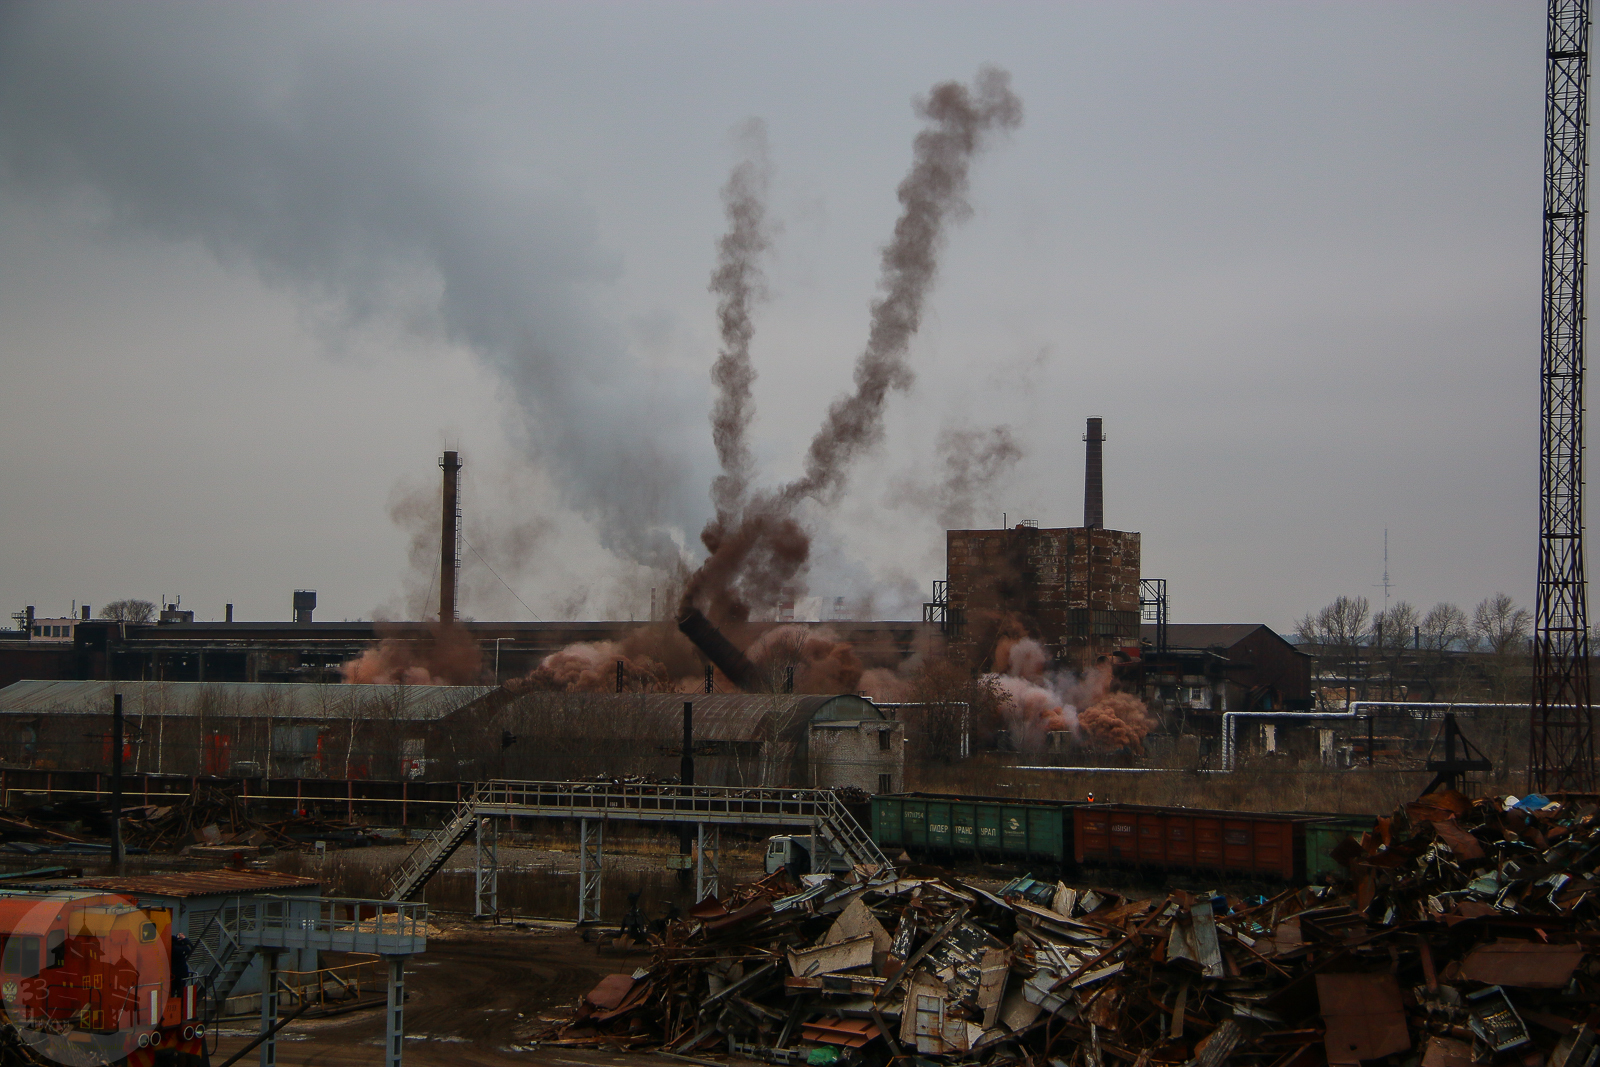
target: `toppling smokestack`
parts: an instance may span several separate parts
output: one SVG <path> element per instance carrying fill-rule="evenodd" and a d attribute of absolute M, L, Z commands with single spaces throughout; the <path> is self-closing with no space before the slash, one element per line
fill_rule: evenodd
<path fill-rule="evenodd" d="M 457 619 L 457 581 L 460 563 L 459 541 L 460 537 L 460 513 L 458 489 L 458 473 L 461 467 L 456 451 L 445 451 L 439 463 L 443 471 L 442 522 L 440 564 L 440 597 L 439 618 L 442 624 L 453 624 Z"/>
<path fill-rule="evenodd" d="M 690 607 L 678 619 L 678 629 L 735 685 L 745 692 L 758 692 L 766 688 L 765 680 L 760 671 L 698 608 Z"/>
<path fill-rule="evenodd" d="M 1102 444 L 1105 439 L 1102 430 L 1102 417 L 1092 417 L 1087 419 L 1086 447 L 1085 501 L 1084 506 L 1084 527 L 1093 529 L 1104 528 L 1103 501 Z"/>

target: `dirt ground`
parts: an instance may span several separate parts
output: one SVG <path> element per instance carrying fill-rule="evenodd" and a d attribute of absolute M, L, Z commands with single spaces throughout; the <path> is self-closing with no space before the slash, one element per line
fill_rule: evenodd
<path fill-rule="evenodd" d="M 648 956 L 599 956 L 594 945 L 584 943 L 569 925 L 539 924 L 526 931 L 503 927 L 492 929 L 445 921 L 443 937 L 430 937 L 427 952 L 408 962 L 405 1061 L 417 1065 L 555 1064 L 564 1067 L 600 1067 L 670 1062 L 658 1056 L 527 1048 L 528 1034 L 565 1015 L 564 1010 L 608 973 L 632 970 L 648 961 Z M 381 1006 L 337 1017 L 293 1022 L 278 1035 L 278 1064 L 334 1067 L 381 1062 L 385 1015 Z M 251 1019 L 225 1021 L 212 1062 L 219 1063 L 245 1045 L 256 1034 Z M 241 1063 L 256 1063 L 254 1050 Z"/>

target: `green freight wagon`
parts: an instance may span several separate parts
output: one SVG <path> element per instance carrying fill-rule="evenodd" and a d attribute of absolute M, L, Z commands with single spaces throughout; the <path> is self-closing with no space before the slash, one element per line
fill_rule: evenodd
<path fill-rule="evenodd" d="M 1307 823 L 1305 829 L 1305 877 L 1310 883 L 1317 884 L 1323 882 L 1324 876 L 1341 872 L 1342 868 L 1330 855 L 1331 851 L 1348 837 L 1360 838 L 1362 834 L 1373 830 L 1376 820 L 1371 816 L 1337 816 L 1318 819 Z"/>
<path fill-rule="evenodd" d="M 875 842 L 890 856 L 904 849 L 914 857 L 937 856 L 978 859 L 985 862 L 1042 860 L 1061 866 L 1072 862 L 1071 811 L 1077 802 L 1026 800 L 920 793 L 877 795 L 872 800 L 872 831 Z"/>

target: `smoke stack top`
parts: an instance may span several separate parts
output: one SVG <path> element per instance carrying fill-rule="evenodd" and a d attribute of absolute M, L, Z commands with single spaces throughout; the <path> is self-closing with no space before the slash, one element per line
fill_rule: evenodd
<path fill-rule="evenodd" d="M 1102 430 L 1102 417 L 1090 417 L 1087 421 L 1087 429 L 1084 439 L 1086 443 L 1086 462 L 1084 512 L 1084 527 L 1093 529 L 1104 528 L 1102 457 L 1102 446 L 1105 439 Z"/>
<path fill-rule="evenodd" d="M 460 565 L 460 511 L 458 487 L 458 473 L 462 465 L 456 451 L 445 451 L 439 462 L 443 475 L 441 546 L 440 557 L 440 597 L 439 618 L 442 624 L 453 624 L 457 619 L 457 582 Z"/>

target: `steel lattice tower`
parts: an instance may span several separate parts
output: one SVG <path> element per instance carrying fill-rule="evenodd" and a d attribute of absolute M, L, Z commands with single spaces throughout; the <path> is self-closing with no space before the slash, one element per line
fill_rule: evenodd
<path fill-rule="evenodd" d="M 1547 53 L 1541 388 L 1541 507 L 1529 787 L 1535 790 L 1595 790 L 1594 742 L 1588 658 L 1582 504 L 1584 267 L 1589 0 L 1550 0 Z"/>

